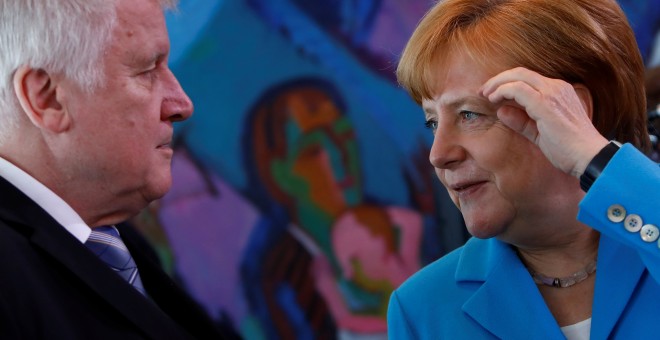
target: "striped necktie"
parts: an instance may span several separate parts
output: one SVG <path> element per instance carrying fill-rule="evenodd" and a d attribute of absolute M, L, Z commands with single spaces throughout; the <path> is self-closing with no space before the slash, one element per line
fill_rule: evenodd
<path fill-rule="evenodd" d="M 101 226 L 93 229 L 85 245 L 112 269 L 120 275 L 125 280 L 144 295 L 146 296 L 136 265 L 124 243 L 123 243 L 117 230 L 114 226 Z"/>

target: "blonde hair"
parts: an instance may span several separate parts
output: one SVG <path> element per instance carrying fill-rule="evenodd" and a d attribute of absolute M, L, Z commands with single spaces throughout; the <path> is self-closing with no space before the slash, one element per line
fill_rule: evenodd
<path fill-rule="evenodd" d="M 423 18 L 405 47 L 397 69 L 397 78 L 402 87 L 406 89 L 417 103 L 432 97 L 433 85 L 449 54 L 461 50 L 483 66 L 502 70 L 520 66 L 533 70 L 547 77 L 562 79 L 570 83 L 583 83 L 592 93 L 594 109 L 593 123 L 604 136 L 633 144 L 646 152 L 650 147 L 646 126 L 644 82 L 644 65 L 633 33 L 622 10 L 613 0 L 444 0 L 435 5 Z"/>

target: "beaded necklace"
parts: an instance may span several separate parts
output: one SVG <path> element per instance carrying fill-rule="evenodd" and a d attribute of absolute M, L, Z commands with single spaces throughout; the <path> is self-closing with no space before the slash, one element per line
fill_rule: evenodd
<path fill-rule="evenodd" d="M 559 288 L 566 288 L 574 285 L 587 279 L 589 275 L 596 271 L 596 260 L 594 260 L 581 270 L 566 277 L 561 278 L 555 277 L 549 277 L 537 272 L 527 268 L 533 279 L 536 284 L 542 284 L 548 286 Z"/>

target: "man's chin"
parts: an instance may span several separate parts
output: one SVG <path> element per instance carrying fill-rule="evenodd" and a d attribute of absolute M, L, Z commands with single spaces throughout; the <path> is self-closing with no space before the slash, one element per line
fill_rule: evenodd
<path fill-rule="evenodd" d="M 161 177 L 158 181 L 153 180 L 149 182 L 147 186 L 143 192 L 143 197 L 145 202 L 145 206 L 151 202 L 157 200 L 161 198 L 167 194 L 171 188 L 172 184 L 171 175 Z"/>

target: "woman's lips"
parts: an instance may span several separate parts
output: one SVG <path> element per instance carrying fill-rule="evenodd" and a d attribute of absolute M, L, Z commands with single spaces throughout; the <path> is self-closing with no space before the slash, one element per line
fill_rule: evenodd
<path fill-rule="evenodd" d="M 470 182 L 459 183 L 451 186 L 451 189 L 461 198 L 466 198 L 472 195 L 481 189 L 488 181 L 472 181 Z"/>

